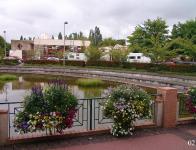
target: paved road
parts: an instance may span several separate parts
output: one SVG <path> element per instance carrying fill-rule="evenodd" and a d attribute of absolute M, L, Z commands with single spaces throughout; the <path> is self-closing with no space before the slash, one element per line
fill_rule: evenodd
<path fill-rule="evenodd" d="M 46 141 L 29 143 L 12 145 L 1 147 L 0 146 L 0 150 L 56 150 L 196 150 L 196 124 L 191 125 L 186 125 L 180 126 L 176 128 L 170 129 L 141 129 L 136 131 L 134 136 L 127 137 L 123 138 L 116 138 L 110 135 L 106 134 L 97 136 L 87 137 L 81 137 L 68 139 L 58 140 Z M 192 146 L 188 146 L 188 140 L 192 140 Z"/>

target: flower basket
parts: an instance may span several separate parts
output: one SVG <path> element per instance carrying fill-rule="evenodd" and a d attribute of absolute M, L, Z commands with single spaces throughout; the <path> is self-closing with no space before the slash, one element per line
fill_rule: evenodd
<path fill-rule="evenodd" d="M 151 110 L 150 106 L 152 102 L 150 96 L 142 89 L 136 86 L 132 85 L 123 85 L 113 89 L 108 96 L 108 97 L 104 105 L 104 113 L 106 117 L 114 119 L 114 123 L 111 131 L 112 135 L 117 136 L 121 136 L 132 135 L 135 127 L 134 126 L 134 121 L 136 121 L 136 119 L 145 118 L 149 118 L 151 115 Z"/>
<path fill-rule="evenodd" d="M 23 104 L 24 109 L 16 114 L 16 116 L 14 120 L 14 126 L 16 130 L 15 131 L 20 133 L 24 133 L 42 131 L 50 132 L 48 133 L 52 134 L 54 130 L 54 132 L 62 133 L 63 130 L 67 128 L 71 128 L 73 125 L 73 120 L 75 117 L 77 110 L 76 108 L 77 104 L 77 99 L 68 91 L 67 86 L 64 81 L 56 80 L 49 83 L 47 88 L 43 90 L 40 86 L 34 87 L 33 87 L 30 95 L 26 96 L 24 102 L 24 106 Z"/>

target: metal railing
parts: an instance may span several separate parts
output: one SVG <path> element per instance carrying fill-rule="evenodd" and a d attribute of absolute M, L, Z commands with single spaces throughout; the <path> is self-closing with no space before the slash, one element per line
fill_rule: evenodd
<path fill-rule="evenodd" d="M 80 129 L 84 129 L 87 131 L 94 130 L 98 128 L 105 127 L 109 127 L 112 125 L 113 121 L 113 120 L 108 118 L 104 116 L 102 106 L 103 106 L 103 102 L 107 99 L 105 98 L 101 98 L 100 96 L 100 98 L 80 99 L 78 99 L 78 103 L 76 116 L 74 119 L 74 123 L 72 128 L 70 128 L 75 130 Z M 1 106 L 0 109 L 3 105 L 3 109 L 7 109 L 8 111 L 8 128 L 9 126 L 8 137 L 10 138 L 16 136 L 15 129 L 13 125 L 14 118 L 18 111 L 21 111 L 23 108 L 21 104 L 23 104 L 23 102 L 1 102 L 0 105 Z M 151 117 L 152 122 L 154 122 L 155 112 L 154 113 L 155 109 L 154 100 L 151 106 L 150 106 L 152 110 L 152 119 Z M 152 94 L 152 98 L 153 100 L 156 96 L 160 96 L 157 94 Z M 48 134 L 47 129 L 46 132 L 43 134 L 47 135 Z M 54 128 L 53 132 L 56 133 Z"/>

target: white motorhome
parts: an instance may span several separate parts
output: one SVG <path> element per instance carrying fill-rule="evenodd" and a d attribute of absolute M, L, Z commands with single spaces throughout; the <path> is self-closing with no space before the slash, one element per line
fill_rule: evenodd
<path fill-rule="evenodd" d="M 86 61 L 87 59 L 85 55 L 85 53 L 81 53 L 69 52 L 67 55 L 67 60 L 75 60 Z"/>
<path fill-rule="evenodd" d="M 14 57 L 22 60 L 23 58 L 22 50 L 9 50 L 9 55 L 10 57 Z"/>
<path fill-rule="evenodd" d="M 151 59 L 150 58 L 143 55 L 143 53 L 129 53 L 127 56 L 127 62 L 131 62 L 146 63 L 150 63 L 151 61 Z"/>

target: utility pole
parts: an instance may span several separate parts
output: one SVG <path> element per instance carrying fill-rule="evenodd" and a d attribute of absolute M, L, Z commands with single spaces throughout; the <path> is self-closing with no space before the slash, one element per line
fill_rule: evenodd
<path fill-rule="evenodd" d="M 63 59 L 63 67 L 65 64 L 65 25 L 69 23 L 66 21 L 64 23 L 64 46 Z"/>
<path fill-rule="evenodd" d="M 5 55 L 4 53 L 5 57 L 7 56 L 6 47 L 6 31 L 5 30 L 3 31 L 4 35 L 4 42 L 5 40 L 4 45 L 4 49 Z"/>

